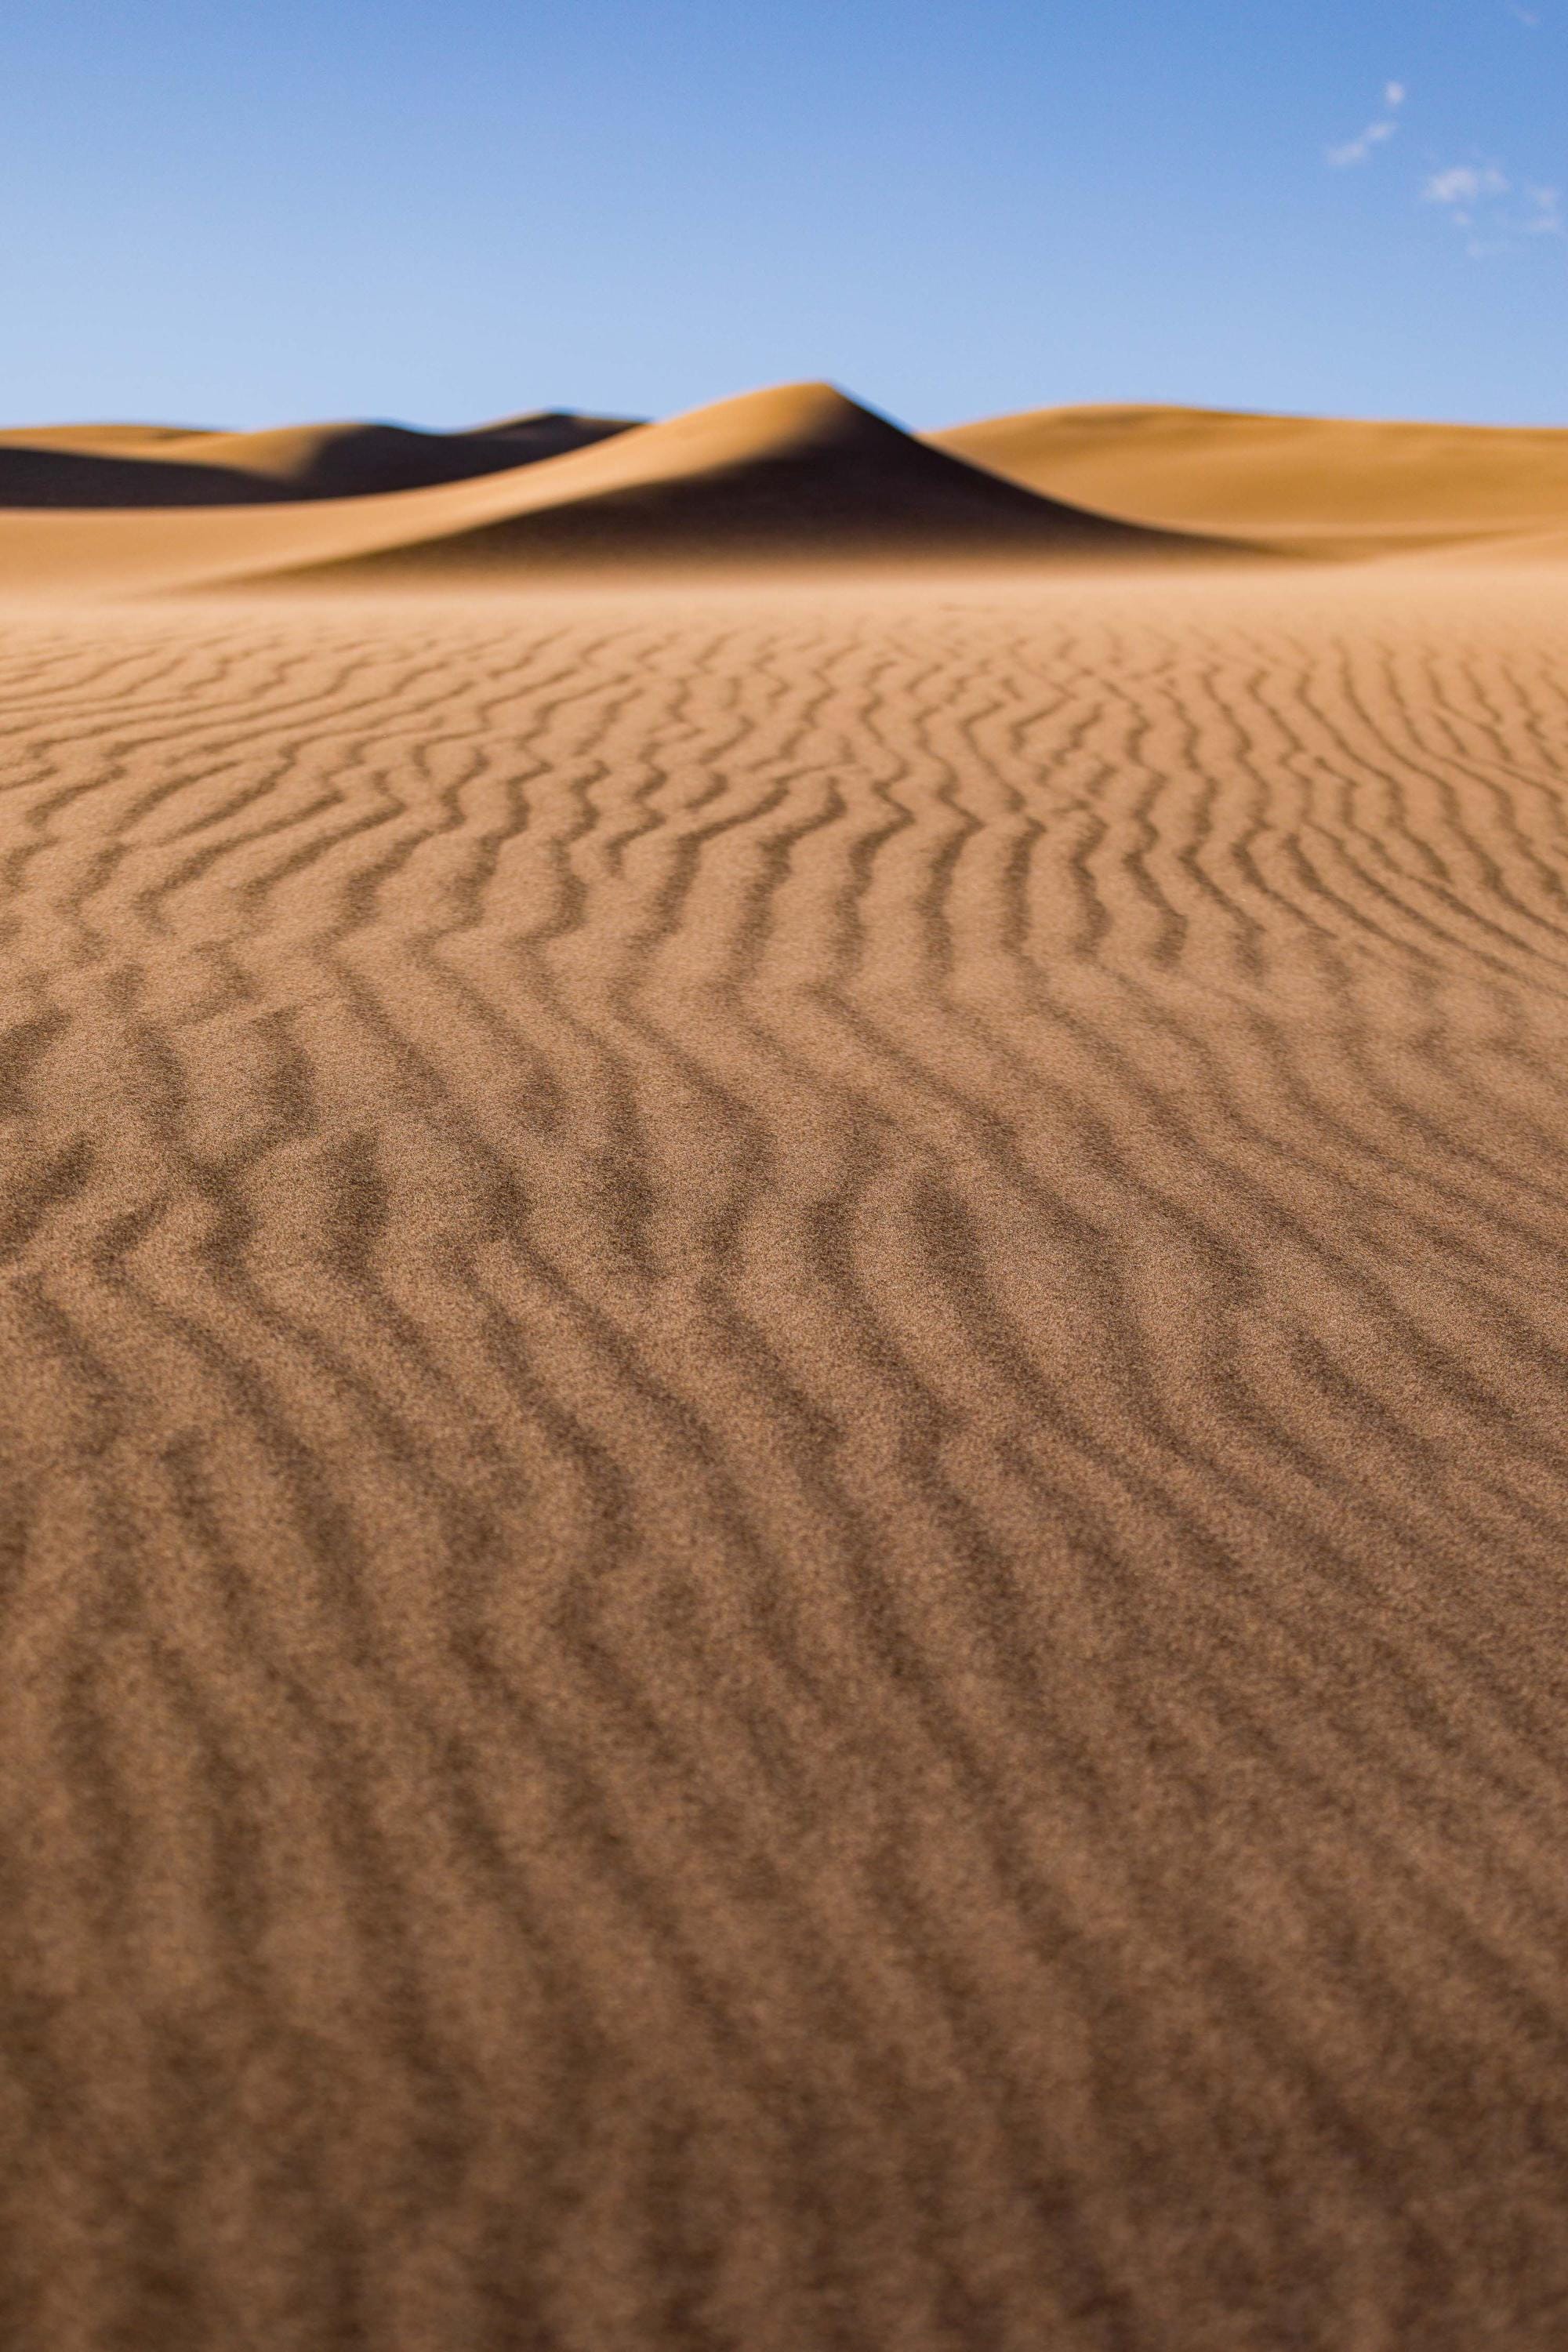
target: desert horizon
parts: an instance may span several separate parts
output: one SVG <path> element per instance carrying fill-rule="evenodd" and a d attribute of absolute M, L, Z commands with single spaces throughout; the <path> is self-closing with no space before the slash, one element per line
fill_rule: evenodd
<path fill-rule="evenodd" d="M 1418 552 L 1554 561 L 1568 526 L 1568 429 L 1361 421 L 1116 404 L 1019 412 L 918 436 L 824 381 L 768 387 L 658 421 L 542 409 L 448 433 L 377 422 L 340 422 L 240 432 L 123 423 L 0 429 L 0 594 L 121 594 L 234 586 L 500 585 L 635 567 L 710 573 L 780 566 L 1133 562 L 1384 560 Z"/>

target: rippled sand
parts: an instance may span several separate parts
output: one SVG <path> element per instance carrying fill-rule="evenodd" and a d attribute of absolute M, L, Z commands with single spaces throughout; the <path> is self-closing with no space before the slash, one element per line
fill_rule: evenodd
<path fill-rule="evenodd" d="M 1568 575 L 1409 569 L 1047 583 L 154 604 L 0 620 L 0 1448 L 3 1454 L 0 1939 L 10 2032 L 0 2099 L 0 2338 L 21 2352 L 665 2352 L 1555 2351 L 1568 2327 Z"/>

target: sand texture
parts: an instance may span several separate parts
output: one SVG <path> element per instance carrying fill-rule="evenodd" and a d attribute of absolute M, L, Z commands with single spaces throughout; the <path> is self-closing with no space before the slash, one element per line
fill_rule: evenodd
<path fill-rule="evenodd" d="M 1 2343 L 21 2352 L 1555 2352 L 1568 2338 L 1568 721 L 1561 574 L 1405 567 L 1118 571 L 478 593 L 214 593 L 0 614 L 0 1456 Z M 644 427 L 521 471 L 652 483 Z M 485 516 L 495 478 L 402 493 Z"/>

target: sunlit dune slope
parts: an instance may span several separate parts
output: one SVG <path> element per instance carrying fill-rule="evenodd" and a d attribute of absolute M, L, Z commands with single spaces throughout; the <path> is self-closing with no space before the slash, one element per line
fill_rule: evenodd
<path fill-rule="evenodd" d="M 201 441 L 215 437 L 213 428 L 153 423 L 89 422 L 83 423 L 5 427 L 0 430 L 0 449 L 22 448 L 118 456 L 137 454 L 154 455 L 182 441 Z"/>
<path fill-rule="evenodd" d="M 1128 525 L 1030 492 L 927 445 L 825 384 L 802 384 L 747 394 L 487 478 L 405 491 L 396 497 L 258 504 L 202 512 L 0 515 L 0 586 L 32 590 L 183 588 L 229 581 L 311 577 L 353 582 L 491 582 L 538 569 L 653 563 L 700 568 L 794 559 L 1154 558 L 1205 552 L 1202 542 Z"/>
<path fill-rule="evenodd" d="M 486 572 L 522 556 L 599 560 L 660 558 L 701 563 L 765 558 L 1078 551 L 1110 555 L 1185 551 L 1185 545 L 998 482 L 991 474 L 935 450 L 826 383 L 803 383 L 743 395 L 642 429 L 540 470 L 523 485 L 511 512 L 448 534 L 425 536 L 350 562 L 367 574 Z"/>
<path fill-rule="evenodd" d="M 158 426 L 84 426 L 25 430 L 0 436 L 0 508 L 99 509 L 222 506 L 378 495 L 486 476 L 592 444 L 626 427 L 622 420 L 579 418 L 566 412 L 542 412 L 466 433 L 434 433 L 382 423 L 324 423 L 245 433 L 189 431 Z"/>
<path fill-rule="evenodd" d="M 1042 494 L 1076 501 L 1159 527 L 1352 551 L 1568 526 L 1568 431 L 1343 420 L 1243 414 L 1170 406 L 1110 404 L 1047 409 L 982 420 L 931 435 L 931 444 Z"/>

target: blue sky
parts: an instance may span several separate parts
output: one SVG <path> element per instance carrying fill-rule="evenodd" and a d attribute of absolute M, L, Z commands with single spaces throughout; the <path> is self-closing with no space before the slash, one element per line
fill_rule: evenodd
<path fill-rule="evenodd" d="M 447 426 L 538 404 L 660 414 L 785 377 L 826 375 L 921 426 L 1055 401 L 1130 399 L 1503 422 L 1568 422 L 1568 0 L 12 0 L 0 17 L 0 414 L 12 422 L 117 416 L 238 425 L 363 414 Z"/>

